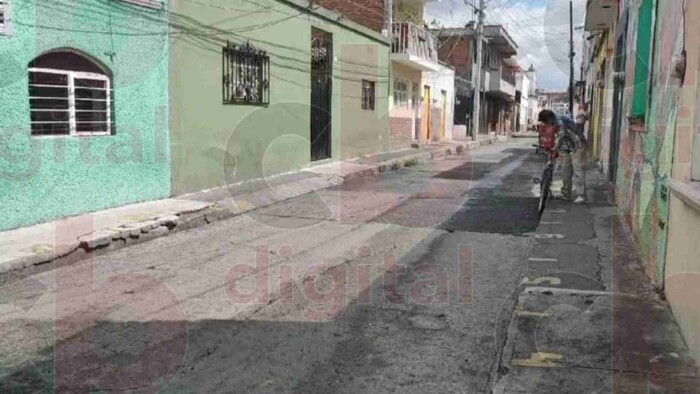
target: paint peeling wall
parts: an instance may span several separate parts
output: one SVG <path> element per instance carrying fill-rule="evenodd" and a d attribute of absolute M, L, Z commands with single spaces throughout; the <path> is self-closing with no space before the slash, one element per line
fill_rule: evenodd
<path fill-rule="evenodd" d="M 73 0 L 13 0 L 13 35 L 0 37 L 0 207 L 0 231 L 130 203 L 166 197 L 170 194 L 170 169 L 168 131 L 168 20 L 166 10 L 152 10 L 118 1 L 98 0 L 91 1 Z M 113 74 L 116 134 L 111 136 L 39 138 L 30 136 L 30 120 L 27 65 L 38 55 L 57 48 L 71 48 L 85 53 L 108 67 Z"/>
<path fill-rule="evenodd" d="M 689 203 L 683 193 L 673 190 L 671 194 L 665 276 L 665 293 L 693 356 L 700 363 L 700 281 L 700 244 L 697 239 L 700 228 L 700 207 Z M 698 95 L 698 75 L 700 71 L 700 46 L 691 44 L 686 47 L 687 55 L 686 71 L 683 86 L 678 93 L 678 115 L 676 119 L 676 126 L 674 164 L 672 175 L 672 189 L 678 189 L 678 184 L 691 191 L 695 190 L 695 198 L 700 194 L 698 182 L 689 181 L 691 159 L 693 148 L 693 139 L 697 137 L 696 131 L 700 125 L 700 95 Z M 686 12 L 686 43 L 692 43 L 700 34 L 700 24 L 691 22 L 700 19 L 700 2 L 688 2 Z"/>
<path fill-rule="evenodd" d="M 455 85 L 455 69 L 440 63 L 438 70 L 433 72 L 423 72 L 422 81 L 423 85 L 430 86 L 433 101 L 432 105 L 434 114 L 431 119 L 435 125 L 431 132 L 432 141 L 447 140 L 451 140 L 454 121 Z"/>
<path fill-rule="evenodd" d="M 638 242 L 649 276 L 662 283 L 665 257 L 669 196 L 668 185 L 672 164 L 679 80 L 672 78 L 671 59 L 682 44 L 682 2 L 667 0 L 657 0 L 656 33 L 653 39 L 652 70 L 650 82 L 650 100 L 647 106 L 644 129 L 638 130 L 631 126 L 627 117 L 631 115 L 635 86 L 636 53 L 639 0 L 627 2 L 630 8 L 630 20 L 627 45 L 628 50 L 624 113 L 619 163 L 620 170 L 617 180 L 617 202 L 625 214 Z"/>
<path fill-rule="evenodd" d="M 256 2 L 244 0 L 212 0 L 203 5 L 198 2 L 176 1 L 172 3 L 172 19 L 178 23 L 178 31 L 174 33 L 171 48 L 170 78 L 173 175 L 173 191 L 176 195 L 301 169 L 310 166 L 311 33 L 314 27 L 333 34 L 333 68 L 331 146 L 332 160 L 388 150 L 390 137 L 388 110 L 389 80 L 389 45 L 379 34 L 343 19 L 341 23 L 337 14 L 319 8 L 312 14 L 307 13 L 307 3 L 300 0 L 263 0 Z M 222 50 L 228 40 L 239 44 L 247 41 L 270 54 L 271 74 L 269 107 L 222 104 Z M 362 79 L 375 82 L 375 111 L 362 110 Z"/>
<path fill-rule="evenodd" d="M 605 66 L 604 85 L 605 87 L 601 95 L 602 99 L 602 113 L 600 113 L 600 123 L 598 129 L 600 135 L 599 140 L 599 159 L 602 170 L 609 177 L 611 163 L 613 159 L 611 156 L 611 125 L 613 117 L 614 71 L 615 35 L 617 27 L 617 23 L 615 23 L 608 32 L 606 42 L 605 58 L 604 62 Z"/>

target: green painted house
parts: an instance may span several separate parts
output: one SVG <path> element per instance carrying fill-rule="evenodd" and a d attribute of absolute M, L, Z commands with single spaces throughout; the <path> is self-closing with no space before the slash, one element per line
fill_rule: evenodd
<path fill-rule="evenodd" d="M 0 207 L 0 231 L 137 202 L 152 200 L 303 169 L 310 166 L 388 150 L 390 137 L 388 113 L 390 43 L 387 38 L 334 12 L 302 0 L 92 0 L 0 0 Z"/>
<path fill-rule="evenodd" d="M 168 94 L 169 24 L 166 4 L 153 0 L 0 0 L 0 207 L 0 231 L 77 214 L 169 196 L 171 191 Z"/>
<path fill-rule="evenodd" d="M 301 169 L 317 163 L 324 163 L 388 150 L 390 133 L 388 117 L 389 41 L 379 33 L 350 21 L 339 14 L 301 0 L 214 0 L 203 2 L 179 0 L 171 3 L 172 41 L 170 57 L 170 116 L 172 152 L 172 188 L 176 195 Z"/>

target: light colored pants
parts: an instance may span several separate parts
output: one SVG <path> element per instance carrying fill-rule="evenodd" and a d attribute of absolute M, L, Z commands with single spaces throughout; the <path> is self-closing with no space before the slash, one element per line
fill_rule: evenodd
<path fill-rule="evenodd" d="M 563 184 L 562 187 L 562 195 L 569 198 L 581 196 L 586 198 L 585 181 L 586 147 L 581 146 L 572 154 L 563 154 L 560 156 L 561 160 Z M 575 194 L 572 195 L 572 185 Z"/>

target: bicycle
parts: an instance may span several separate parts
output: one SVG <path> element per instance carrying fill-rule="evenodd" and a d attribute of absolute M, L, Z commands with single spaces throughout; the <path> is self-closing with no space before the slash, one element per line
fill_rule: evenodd
<path fill-rule="evenodd" d="M 559 152 L 570 154 L 576 150 L 576 142 L 568 132 L 558 137 L 555 147 L 542 146 L 538 144 L 533 146 L 547 153 L 547 162 L 542 174 L 542 178 L 533 180 L 535 184 L 540 183 L 540 196 L 538 208 L 538 213 L 541 217 L 545 209 L 547 200 L 551 194 L 551 186 L 553 179 L 554 173 Z"/>
<path fill-rule="evenodd" d="M 534 183 L 539 183 L 540 187 L 540 195 L 538 209 L 538 213 L 541 217 L 545 209 L 547 200 L 551 192 L 551 186 L 556 165 L 556 160 L 558 156 L 558 150 L 539 145 L 533 145 L 539 150 L 545 151 L 547 155 L 547 162 L 543 171 L 541 178 L 534 178 Z"/>

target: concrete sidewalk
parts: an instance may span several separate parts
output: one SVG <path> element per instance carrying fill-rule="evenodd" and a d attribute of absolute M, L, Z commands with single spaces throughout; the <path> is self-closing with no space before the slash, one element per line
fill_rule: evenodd
<path fill-rule="evenodd" d="M 83 259 L 93 253 L 102 253 L 165 236 L 171 233 L 197 227 L 306 194 L 336 186 L 360 177 L 373 176 L 383 172 L 417 164 L 438 157 L 461 152 L 497 142 L 496 138 L 482 140 L 479 144 L 468 141 L 442 142 L 418 149 L 410 149 L 360 157 L 349 160 L 316 166 L 300 171 L 213 189 L 167 199 L 123 206 L 23 228 L 0 232 L 0 273 L 38 266 L 52 261 L 69 262 Z"/>
<path fill-rule="evenodd" d="M 684 340 L 667 303 L 658 296 L 644 272 L 634 245 L 623 224 L 623 218 L 614 206 L 607 184 L 596 170 L 588 172 L 588 204 L 580 205 L 550 199 L 533 241 L 525 277 L 515 296 L 515 306 L 509 326 L 501 336 L 504 348 L 499 365 L 493 377 L 496 393 L 696 393 L 700 392 L 700 380 L 695 362 L 690 356 Z"/>

